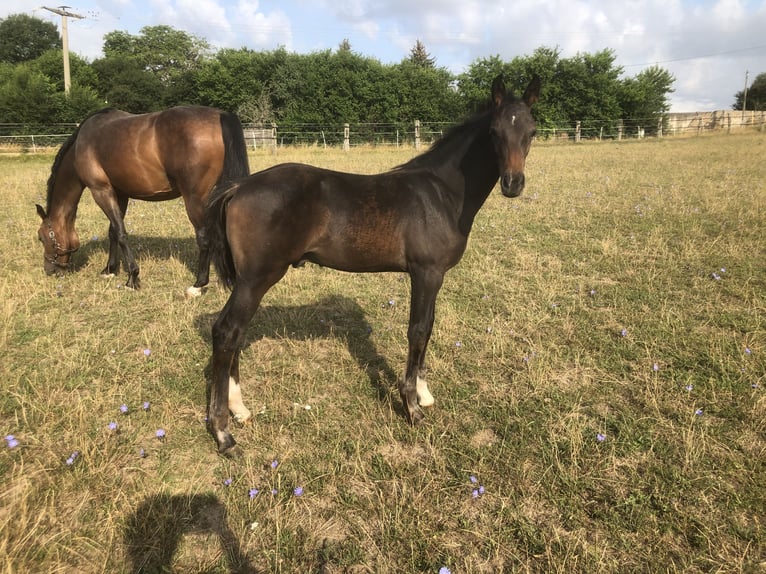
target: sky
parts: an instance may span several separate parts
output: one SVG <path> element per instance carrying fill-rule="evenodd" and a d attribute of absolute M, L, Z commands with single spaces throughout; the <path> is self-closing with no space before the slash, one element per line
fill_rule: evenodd
<path fill-rule="evenodd" d="M 633 77 L 648 66 L 659 65 L 675 76 L 674 91 L 669 97 L 673 113 L 731 109 L 736 95 L 760 73 L 766 73 L 766 0 L 525 0 L 521 1 L 475 0 L 67 0 L 68 10 L 85 18 L 68 20 L 70 50 L 91 61 L 102 55 L 103 35 L 115 29 L 137 35 L 143 26 L 168 25 L 206 40 L 214 49 L 246 47 L 255 50 L 273 50 L 284 46 L 289 52 L 303 53 L 336 48 L 346 38 L 354 52 L 390 64 L 406 59 L 418 39 L 438 65 L 460 74 L 478 59 L 498 55 L 505 61 L 532 54 L 537 47 L 558 48 L 561 59 L 611 48 L 624 77 Z M 41 0 L 0 0 L 0 18 L 17 13 L 25 13 L 55 23 L 61 32 L 61 17 L 42 8 Z"/>

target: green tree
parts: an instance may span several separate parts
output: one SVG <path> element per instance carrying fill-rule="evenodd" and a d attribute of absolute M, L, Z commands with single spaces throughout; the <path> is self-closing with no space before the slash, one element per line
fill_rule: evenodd
<path fill-rule="evenodd" d="M 13 14 L 4 19 L 0 19 L 0 62 L 15 64 L 33 60 L 39 57 L 48 50 L 55 49 L 61 46 L 61 38 L 55 25 L 49 22 L 23 14 Z"/>
<path fill-rule="evenodd" d="M 156 76 L 142 67 L 135 59 L 128 57 L 112 56 L 112 57 L 95 60 L 92 65 L 98 77 L 98 92 L 107 105 L 133 113 L 144 113 L 158 110 L 164 108 L 163 99 L 166 88 Z"/>
<path fill-rule="evenodd" d="M 61 108 L 61 99 L 56 97 L 57 90 L 53 82 L 43 74 L 34 70 L 27 64 L 0 64 L 0 115 L 4 122 L 27 124 L 27 131 L 34 131 L 38 126 L 58 121 Z"/>
<path fill-rule="evenodd" d="M 624 79 L 621 83 L 621 88 L 618 93 L 621 112 L 621 118 L 634 123 L 652 133 L 656 131 L 659 119 L 670 109 L 667 95 L 673 92 L 672 86 L 675 79 L 670 72 L 658 66 L 651 66 L 633 77 Z"/>
<path fill-rule="evenodd" d="M 158 80 L 163 89 L 157 93 L 153 89 L 150 96 L 158 98 L 150 104 L 144 96 L 136 95 L 142 102 L 141 107 L 161 108 L 184 103 L 195 103 L 198 98 L 194 92 L 195 80 L 194 76 L 209 53 L 209 45 L 205 40 L 165 25 L 144 27 L 136 36 L 120 31 L 110 32 L 104 36 L 104 59 L 132 60 L 139 69 L 152 75 Z M 120 99 L 125 100 L 128 96 L 127 91 L 141 87 L 127 84 L 113 88 L 123 93 Z M 141 76 L 130 74 L 132 79 L 145 84 L 145 80 Z"/>
<path fill-rule="evenodd" d="M 454 88 L 454 77 L 446 68 L 428 67 L 407 58 L 393 68 L 394 73 L 392 85 L 396 88 L 393 93 L 396 98 L 396 121 L 401 122 L 410 122 L 416 119 L 426 122 L 441 122 L 454 123 L 467 114 L 458 94 Z"/>
<path fill-rule="evenodd" d="M 418 39 L 415 45 L 410 52 L 409 60 L 412 64 L 423 67 L 431 68 L 435 68 L 435 60 L 427 51 L 424 44 Z"/>
<path fill-rule="evenodd" d="M 743 106 L 746 105 L 746 110 L 754 110 L 761 111 L 766 110 L 766 73 L 762 73 L 757 75 L 750 86 L 747 90 L 747 100 L 745 104 L 745 91 L 741 90 L 735 94 L 735 102 L 733 105 L 733 110 L 743 110 Z"/>
<path fill-rule="evenodd" d="M 42 73 L 55 83 L 57 90 L 64 92 L 63 61 L 62 49 L 58 48 L 53 50 L 49 50 L 36 59 L 29 63 L 31 68 Z M 74 85 L 86 86 L 95 89 L 98 84 L 98 78 L 96 73 L 90 63 L 75 53 L 70 52 L 69 56 L 70 60 L 70 73 L 73 86 Z"/>

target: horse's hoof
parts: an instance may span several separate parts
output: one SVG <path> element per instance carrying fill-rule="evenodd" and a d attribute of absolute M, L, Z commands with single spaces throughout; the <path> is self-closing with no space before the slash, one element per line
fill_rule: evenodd
<path fill-rule="evenodd" d="M 115 277 L 115 273 L 107 272 L 103 272 L 99 275 L 104 279 L 111 279 Z"/>
<path fill-rule="evenodd" d="M 235 421 L 242 425 L 248 425 L 252 423 L 253 418 L 252 413 L 248 412 L 247 414 L 234 414 L 233 417 Z"/>
<path fill-rule="evenodd" d="M 421 425 L 425 420 L 425 416 L 420 408 L 412 410 L 409 414 L 410 423 L 413 427 Z"/>
<path fill-rule="evenodd" d="M 218 452 L 226 458 L 231 459 L 238 459 L 244 457 L 244 452 L 239 445 L 235 444 Z"/>
<path fill-rule="evenodd" d="M 186 288 L 185 293 L 185 299 L 193 299 L 202 295 L 203 291 L 202 287 L 191 286 Z"/>

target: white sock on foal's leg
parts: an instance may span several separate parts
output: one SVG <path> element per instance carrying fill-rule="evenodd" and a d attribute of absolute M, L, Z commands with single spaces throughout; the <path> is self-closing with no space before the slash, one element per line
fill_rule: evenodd
<path fill-rule="evenodd" d="M 426 380 L 418 376 L 417 379 L 416 391 L 419 405 L 424 407 L 428 407 L 433 405 L 435 401 L 428 388 Z"/>
<path fill-rule="evenodd" d="M 247 422 L 252 416 L 251 412 L 244 404 L 242 400 L 241 389 L 240 385 L 231 377 L 229 379 L 229 385 L 228 406 L 235 419 L 236 420 L 241 423 Z"/>

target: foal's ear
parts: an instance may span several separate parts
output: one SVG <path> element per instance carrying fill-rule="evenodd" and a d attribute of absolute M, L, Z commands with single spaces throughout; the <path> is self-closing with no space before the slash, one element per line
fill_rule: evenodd
<path fill-rule="evenodd" d="M 502 73 L 493 80 L 492 87 L 492 100 L 495 106 L 500 106 L 506 94 L 506 90 L 504 81 Z"/>
<path fill-rule="evenodd" d="M 41 218 L 42 220 L 46 220 L 47 215 L 43 207 L 38 204 L 36 204 L 36 209 L 38 214 Z"/>
<path fill-rule="evenodd" d="M 536 103 L 539 99 L 539 95 L 541 87 L 541 81 L 539 76 L 535 75 L 526 89 L 523 95 L 523 101 L 530 107 Z"/>

